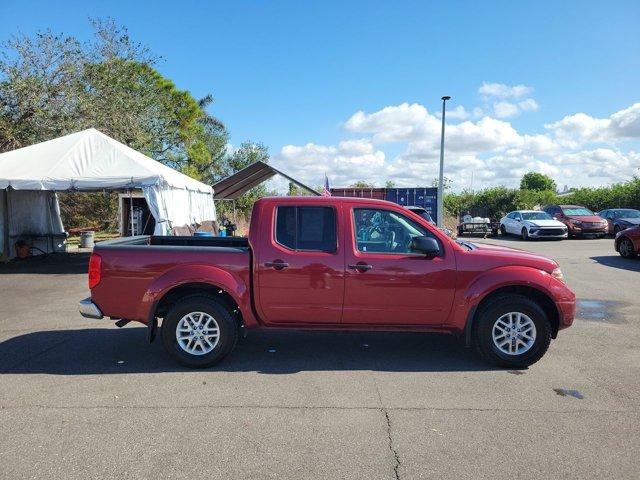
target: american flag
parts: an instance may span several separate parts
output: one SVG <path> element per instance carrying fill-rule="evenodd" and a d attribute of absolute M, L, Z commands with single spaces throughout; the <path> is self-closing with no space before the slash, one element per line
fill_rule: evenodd
<path fill-rule="evenodd" d="M 325 180 L 323 189 L 322 194 L 322 196 L 331 196 L 329 184 L 329 181 L 327 176 L 325 173 Z"/>

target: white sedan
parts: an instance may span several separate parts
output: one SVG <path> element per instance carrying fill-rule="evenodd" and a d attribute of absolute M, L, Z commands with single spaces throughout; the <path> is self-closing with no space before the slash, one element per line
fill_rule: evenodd
<path fill-rule="evenodd" d="M 523 240 L 542 238 L 551 238 L 560 239 L 568 237 L 568 230 L 565 224 L 559 221 L 555 220 L 549 215 L 543 211 L 525 210 L 517 210 L 509 213 L 500 220 L 500 230 L 503 235 L 512 234 L 521 236 Z"/>

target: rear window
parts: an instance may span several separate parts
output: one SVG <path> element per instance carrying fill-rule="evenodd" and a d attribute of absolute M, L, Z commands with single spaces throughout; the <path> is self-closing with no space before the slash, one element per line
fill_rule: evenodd
<path fill-rule="evenodd" d="M 292 250 L 305 251 L 335 252 L 337 250 L 336 221 L 335 210 L 331 207 L 297 206 L 281 206 L 276 208 L 276 219 L 275 238 L 277 243 Z"/>

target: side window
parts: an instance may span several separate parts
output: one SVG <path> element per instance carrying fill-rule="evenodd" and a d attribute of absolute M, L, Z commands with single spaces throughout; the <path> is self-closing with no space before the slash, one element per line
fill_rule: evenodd
<path fill-rule="evenodd" d="M 276 218 L 275 239 L 277 243 L 292 250 L 301 251 L 312 251 L 333 252 L 337 251 L 336 221 L 335 210 L 331 207 L 297 206 L 279 206 L 276 210 Z"/>
<path fill-rule="evenodd" d="M 508 214 L 507 217 L 507 218 L 512 219 L 514 219 L 515 212 L 512 212 Z"/>
<path fill-rule="evenodd" d="M 436 238 L 430 231 L 401 214 L 389 210 L 377 209 L 355 208 L 353 212 L 354 222 L 355 244 L 358 251 L 369 253 L 394 253 L 399 254 L 414 253 L 410 247 L 413 236 L 428 236 Z"/>
<path fill-rule="evenodd" d="M 520 213 L 516 212 L 514 215 L 514 219 L 518 220 L 522 220 L 522 217 Z"/>
<path fill-rule="evenodd" d="M 600 211 L 600 216 L 607 219 L 612 218 L 616 218 L 614 212 L 612 216 L 612 212 L 609 210 L 605 210 L 601 212 Z"/>

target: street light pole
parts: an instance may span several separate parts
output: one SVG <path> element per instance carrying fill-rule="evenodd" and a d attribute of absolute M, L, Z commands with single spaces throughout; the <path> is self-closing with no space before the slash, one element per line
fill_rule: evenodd
<path fill-rule="evenodd" d="M 442 106 L 442 121 L 441 136 L 440 159 L 440 165 L 438 189 L 437 200 L 437 226 L 442 228 L 443 226 L 444 213 L 443 208 L 444 184 L 444 177 L 443 173 L 444 167 L 444 145 L 445 123 L 445 105 L 447 100 L 450 100 L 451 96 L 443 96 L 441 99 L 443 103 Z"/>

